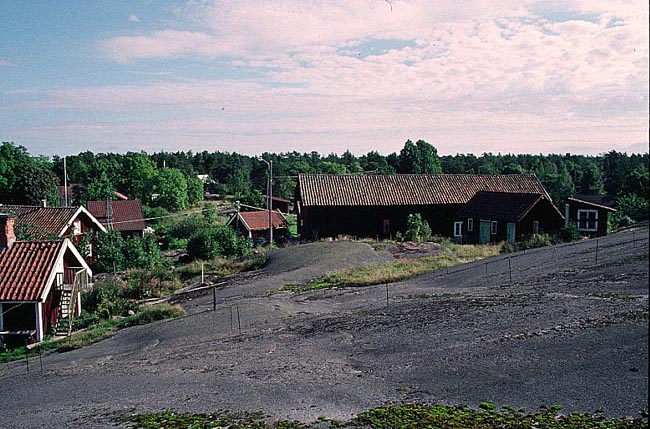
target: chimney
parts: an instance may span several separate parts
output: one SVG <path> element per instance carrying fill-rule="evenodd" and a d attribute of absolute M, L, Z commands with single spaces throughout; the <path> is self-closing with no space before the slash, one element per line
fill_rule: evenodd
<path fill-rule="evenodd" d="M 0 250 L 7 248 L 11 248 L 16 239 L 14 232 L 14 224 L 16 216 L 12 214 L 4 214 L 0 213 Z"/>

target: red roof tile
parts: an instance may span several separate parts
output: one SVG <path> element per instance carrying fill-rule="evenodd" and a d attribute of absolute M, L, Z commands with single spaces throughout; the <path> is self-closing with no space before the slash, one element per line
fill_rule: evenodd
<path fill-rule="evenodd" d="M 465 204 L 479 191 L 534 193 L 541 194 L 550 199 L 542 185 L 534 174 L 499 175 L 426 174 L 370 175 L 322 175 L 300 174 L 298 181 L 302 206 L 383 206 L 406 205 Z"/>
<path fill-rule="evenodd" d="M 0 205 L 0 212 L 11 213 L 17 215 L 16 224 L 26 226 L 25 233 L 38 233 L 40 238 L 48 238 L 48 236 L 58 236 L 63 233 L 70 225 L 79 207 L 49 207 L 18 205 Z"/>
<path fill-rule="evenodd" d="M 41 296 L 46 286 L 50 275 L 54 269 L 57 256 L 64 245 L 64 240 L 49 240 L 45 241 L 16 241 L 11 248 L 0 250 L 0 301 L 37 301 Z"/>
<path fill-rule="evenodd" d="M 140 231 L 146 228 L 141 202 L 138 200 L 117 200 L 111 202 L 113 214 L 113 229 L 123 231 Z M 106 201 L 87 201 L 87 210 L 94 216 L 106 227 L 108 226 L 107 211 L 107 205 Z"/>
<path fill-rule="evenodd" d="M 268 211 L 262 211 L 240 212 L 239 215 L 251 231 L 268 230 L 269 220 L 269 212 Z M 285 217 L 280 212 L 274 211 L 272 213 L 272 221 L 274 228 L 285 228 L 289 226 L 289 224 Z"/>

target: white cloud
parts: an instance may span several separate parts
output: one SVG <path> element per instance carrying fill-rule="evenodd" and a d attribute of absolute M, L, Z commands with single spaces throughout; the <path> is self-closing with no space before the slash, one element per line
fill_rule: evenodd
<path fill-rule="evenodd" d="M 372 139 L 374 148 L 389 152 L 397 149 L 406 138 L 424 138 L 439 146 L 442 153 L 497 151 L 527 152 L 560 151 L 567 146 L 592 153 L 598 145 L 629 147 L 647 140 L 648 76 L 647 2 L 574 1 L 564 2 L 391 0 L 392 6 L 383 0 L 300 2 L 288 0 L 255 0 L 247 2 L 216 1 L 188 3 L 181 22 L 171 28 L 101 40 L 100 47 L 108 58 L 121 63 L 182 58 L 198 66 L 227 58 L 231 66 L 257 72 L 255 77 L 224 80 L 189 80 L 176 68 L 168 81 L 136 85 L 60 89 L 26 97 L 25 106 L 126 116 L 115 123 L 53 125 L 58 133 L 79 129 L 76 138 L 134 142 L 182 140 L 194 145 L 231 141 L 230 150 L 250 152 L 255 148 L 289 150 L 308 144 L 316 151 L 355 149 L 354 145 Z M 151 117 L 150 122 L 134 118 Z"/>
<path fill-rule="evenodd" d="M 130 16 L 129 14 L 128 21 L 130 22 L 134 22 L 139 23 L 140 21 L 139 17 L 137 15 L 131 14 Z"/>

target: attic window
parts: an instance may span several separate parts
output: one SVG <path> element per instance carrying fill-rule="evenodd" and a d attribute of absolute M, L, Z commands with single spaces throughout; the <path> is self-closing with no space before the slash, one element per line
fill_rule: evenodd
<path fill-rule="evenodd" d="M 78 235 L 82 234 L 81 221 L 79 220 L 75 220 L 73 223 L 73 233 L 74 235 Z"/>

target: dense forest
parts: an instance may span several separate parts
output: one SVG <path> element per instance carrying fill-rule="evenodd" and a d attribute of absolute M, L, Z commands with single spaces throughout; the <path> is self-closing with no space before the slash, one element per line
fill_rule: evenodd
<path fill-rule="evenodd" d="M 649 180 L 649 154 L 628 154 L 612 151 L 596 156 L 564 154 L 536 155 L 526 154 L 518 155 L 485 153 L 481 155 L 465 154 L 439 156 L 435 147 L 421 139 L 414 143 L 408 140 L 399 153 L 383 155 L 373 150 L 360 157 L 350 153 L 322 155 L 316 152 L 263 153 L 261 158 L 273 164 L 273 195 L 292 199 L 298 173 L 348 174 L 444 173 L 455 174 L 502 174 L 535 173 L 559 206 L 567 196 L 577 194 L 604 194 L 618 197 L 640 207 L 640 217 L 647 216 Z M 68 183 L 83 183 L 74 199 L 79 202 L 103 198 L 116 190 L 147 205 L 173 211 L 181 210 L 200 201 L 205 191 L 223 196 L 227 195 L 258 206 L 263 206 L 268 172 L 268 164 L 255 157 L 225 152 L 163 152 L 148 154 L 143 152 L 113 153 L 95 153 L 89 151 L 66 157 Z M 64 160 L 57 155 L 51 159 L 31 156 L 24 147 L 5 141 L 0 148 L 0 203 L 16 203 L 35 204 L 46 198 L 56 203 L 54 186 L 63 182 Z M 208 174 L 212 182 L 204 184 L 197 176 Z"/>

